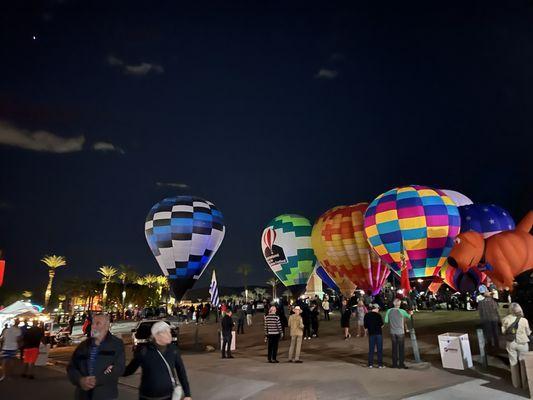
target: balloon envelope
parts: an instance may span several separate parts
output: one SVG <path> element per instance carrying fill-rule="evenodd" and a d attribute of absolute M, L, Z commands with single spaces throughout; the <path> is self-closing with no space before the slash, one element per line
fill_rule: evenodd
<path fill-rule="evenodd" d="M 312 240 L 316 255 L 320 263 L 345 295 L 350 295 L 356 287 L 377 294 L 380 290 L 389 273 L 388 269 L 371 251 L 363 230 L 363 217 L 369 203 L 359 203 L 354 205 L 336 207 L 328 211 L 318 218 L 313 228 Z"/>
<path fill-rule="evenodd" d="M 456 191 L 445 189 L 441 189 L 441 191 L 445 194 L 459 207 L 461 206 L 473 204 L 473 201 L 465 195 Z"/>
<path fill-rule="evenodd" d="M 148 243 L 164 275 L 168 278 L 170 286 L 174 293 L 175 298 L 179 301 L 187 290 L 191 288 L 210 262 L 224 238 L 225 228 L 222 214 L 212 202 L 194 196 L 179 196 L 166 198 L 153 206 L 146 219 L 145 226 L 145 235 Z"/>
<path fill-rule="evenodd" d="M 453 267 L 447 264 L 442 269 L 441 274 L 444 278 L 444 282 L 453 289 L 462 293 L 474 293 L 478 288 L 486 279 L 486 275 L 476 267 L 470 268 L 467 272 L 463 272 L 461 269 Z"/>
<path fill-rule="evenodd" d="M 459 207 L 459 211 L 461 218 L 461 232 L 475 231 L 482 234 L 485 239 L 503 231 L 515 229 L 515 223 L 508 211 L 494 204 L 473 204 Z"/>
<path fill-rule="evenodd" d="M 309 278 L 313 271 L 316 260 L 311 244 L 311 235 L 312 227 L 310 221 L 304 217 L 293 214 L 283 214 L 273 219 L 263 231 L 261 243 L 264 257 L 267 263 L 281 282 L 290 289 L 294 296 L 299 296 L 304 292 Z"/>
<path fill-rule="evenodd" d="M 335 291 L 339 292 L 339 289 L 337 285 L 333 279 L 331 278 L 327 272 L 322 266 L 318 265 L 316 269 L 316 273 L 325 285 L 329 287 L 331 289 Z"/>
<path fill-rule="evenodd" d="M 459 210 L 452 200 L 441 191 L 423 186 L 413 185 L 389 190 L 376 198 L 369 206 L 365 214 L 364 226 L 366 235 L 371 246 L 386 264 L 390 266 L 396 273 L 401 274 L 402 268 L 407 268 L 409 278 L 427 277 L 438 274 L 448 255 L 453 245 L 453 240 L 459 232 L 460 225 Z"/>

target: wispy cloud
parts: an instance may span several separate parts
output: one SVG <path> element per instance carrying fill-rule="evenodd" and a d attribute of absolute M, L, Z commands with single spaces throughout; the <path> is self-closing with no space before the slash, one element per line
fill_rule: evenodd
<path fill-rule="evenodd" d="M 155 63 L 142 62 L 138 64 L 128 64 L 122 60 L 110 54 L 107 59 L 108 64 L 114 67 L 121 68 L 122 72 L 128 75 L 141 76 L 146 75 L 150 73 L 155 73 L 160 74 L 164 72 L 164 68 L 160 65 Z"/>
<path fill-rule="evenodd" d="M 184 189 L 189 188 L 189 185 L 185 184 L 186 183 L 168 182 L 157 182 L 156 185 L 160 187 L 168 187 Z"/>
<path fill-rule="evenodd" d="M 0 121 L 0 145 L 10 146 L 34 151 L 56 153 L 67 153 L 81 151 L 86 138 L 82 135 L 70 138 L 61 137 L 51 132 L 43 130 L 39 130 L 33 131 L 20 128 L 13 125 L 5 121 Z"/>
<path fill-rule="evenodd" d="M 111 143 L 107 142 L 97 142 L 92 145 L 93 150 L 104 152 L 117 152 L 121 154 L 125 154 L 125 152 L 122 148 L 118 147 Z"/>
<path fill-rule="evenodd" d="M 344 54 L 337 52 L 332 54 L 331 53 L 330 60 L 335 62 L 339 61 L 343 61 L 345 57 Z"/>
<path fill-rule="evenodd" d="M 330 80 L 334 79 L 338 76 L 338 72 L 335 70 L 323 68 L 322 68 L 313 76 L 317 79 L 325 79 Z"/>

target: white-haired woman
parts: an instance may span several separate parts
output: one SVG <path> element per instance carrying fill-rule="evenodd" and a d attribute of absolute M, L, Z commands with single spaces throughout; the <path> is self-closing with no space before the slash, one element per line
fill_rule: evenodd
<path fill-rule="evenodd" d="M 506 349 L 508 353 L 510 363 L 512 382 L 514 387 L 527 389 L 528 385 L 525 365 L 523 359 L 523 355 L 529 351 L 529 335 L 531 335 L 531 330 L 528 322 L 523 313 L 521 306 L 517 303 L 511 303 L 509 309 L 509 313 L 502 321 L 502 332 L 505 336 L 506 340 Z"/>
<path fill-rule="evenodd" d="M 172 395 L 179 383 L 185 396 L 184 400 L 191 400 L 190 388 L 185 368 L 180 355 L 178 347 L 172 343 L 172 338 L 170 326 L 163 321 L 159 321 L 152 326 L 151 331 L 153 340 L 145 346 L 141 346 L 135 353 L 134 358 L 126 368 L 124 376 L 132 375 L 140 366 L 142 369 L 141 381 L 139 389 L 139 398 L 142 400 L 172 400 L 177 397 Z M 175 391 L 179 392 L 179 388 Z"/>

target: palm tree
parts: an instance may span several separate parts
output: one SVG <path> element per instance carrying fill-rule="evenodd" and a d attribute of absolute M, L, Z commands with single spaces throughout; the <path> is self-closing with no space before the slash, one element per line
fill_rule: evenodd
<path fill-rule="evenodd" d="M 121 264 L 120 266 L 119 264 L 120 272 L 118 276 L 122 284 L 122 298 L 123 318 L 125 318 L 126 304 L 126 285 L 130 282 L 134 282 L 138 279 L 138 275 L 134 269 L 130 266 Z"/>
<path fill-rule="evenodd" d="M 279 282 L 280 282 L 277 277 L 272 277 L 274 278 L 269 279 L 266 283 L 271 286 L 272 286 L 272 294 L 273 298 L 276 298 L 276 287 Z"/>
<path fill-rule="evenodd" d="M 149 300 L 150 304 L 150 306 L 155 306 L 158 301 L 156 298 L 158 294 L 157 292 L 158 286 L 158 277 L 152 274 L 148 274 L 141 278 L 137 281 L 138 284 L 146 286 L 151 289 L 150 292 L 151 292 Z"/>
<path fill-rule="evenodd" d="M 63 308 L 63 303 L 66 299 L 66 295 L 65 294 L 62 294 L 58 295 L 59 304 L 58 309 L 62 310 Z"/>
<path fill-rule="evenodd" d="M 265 296 L 266 290 L 266 289 L 258 287 L 254 289 L 254 291 L 260 300 Z"/>
<path fill-rule="evenodd" d="M 237 273 L 241 274 L 243 278 L 243 285 L 246 293 L 247 293 L 247 278 L 251 270 L 251 266 L 247 264 L 242 264 L 244 265 L 240 265 L 237 269 Z M 248 296 L 246 295 L 246 301 L 248 300 Z"/>
<path fill-rule="evenodd" d="M 47 287 L 45 293 L 45 300 L 44 304 L 45 308 L 47 308 L 52 291 L 52 286 L 55 275 L 55 269 L 61 266 L 66 266 L 66 261 L 65 257 L 61 256 L 52 255 L 50 256 L 46 256 L 40 260 L 42 262 L 49 267 L 49 279 Z"/>
<path fill-rule="evenodd" d="M 117 269 L 111 266 L 103 266 L 99 268 L 98 273 L 102 275 L 102 282 L 104 286 L 102 294 L 102 301 L 104 308 L 105 308 L 107 297 L 107 287 L 108 285 L 112 280 L 115 275 L 117 275 L 118 271 Z"/>

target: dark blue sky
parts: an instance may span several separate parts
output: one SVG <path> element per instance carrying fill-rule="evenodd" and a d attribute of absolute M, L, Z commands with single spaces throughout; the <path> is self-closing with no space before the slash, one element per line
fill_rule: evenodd
<path fill-rule="evenodd" d="M 346 2 L 210 2 L 64 1 L 15 2 L 1 5 L 0 28 L 0 245 L 7 257 L 6 288 L 43 287 L 47 271 L 38 260 L 47 253 L 66 255 L 70 266 L 58 271 L 58 279 L 76 275 L 95 278 L 97 266 L 131 264 L 144 273 L 160 271 L 145 241 L 142 225 L 151 205 L 170 194 L 194 194 L 213 201 L 225 214 L 227 235 L 214 261 L 222 285 L 241 284 L 234 271 L 239 264 L 248 263 L 254 267 L 253 282 L 262 283 L 270 276 L 260 250 L 260 235 L 265 224 L 278 213 L 299 213 L 313 220 L 332 206 L 367 201 L 395 186 L 412 183 L 459 190 L 478 202 L 494 202 L 510 210 L 517 221 L 531 207 L 533 175 L 531 167 L 533 124 L 533 7 L 531 2 L 443 1 L 422 2 L 374 1 Z M 157 182 L 184 184 L 187 188 L 157 186 Z"/>

